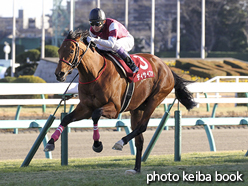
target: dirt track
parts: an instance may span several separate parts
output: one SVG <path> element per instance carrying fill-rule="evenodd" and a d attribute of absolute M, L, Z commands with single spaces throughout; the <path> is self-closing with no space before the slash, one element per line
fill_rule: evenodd
<path fill-rule="evenodd" d="M 122 151 L 118 151 L 112 150 L 112 146 L 125 135 L 124 131 L 119 132 L 111 130 L 100 130 L 101 140 L 103 142 L 104 150 L 100 153 L 95 153 L 92 149 L 93 140 L 92 137 L 92 131 L 72 131 L 69 134 L 69 158 L 84 158 L 89 157 L 112 156 L 130 155 L 130 150 L 129 145 L 126 145 Z M 39 133 L 36 131 L 25 131 L 27 132 L 17 134 L 7 133 L 0 133 L 0 160 L 15 159 L 25 159 L 26 156 L 31 148 Z M 248 126 L 243 126 L 241 127 L 231 127 L 216 129 L 213 130 L 213 134 L 215 141 L 217 151 L 222 151 L 243 150 L 245 155 L 248 148 Z M 209 151 L 209 146 L 206 134 L 204 128 L 197 128 L 193 129 L 182 129 L 182 153 L 193 152 L 200 152 Z M 162 131 L 162 132 L 151 154 L 151 155 L 174 154 L 174 130 L 170 129 L 169 131 Z M 144 134 L 145 143 L 144 144 L 144 150 L 145 150 L 155 131 L 155 130 L 148 129 Z M 57 141 L 55 150 L 52 154 L 53 158 L 60 158 L 60 140 Z M 42 144 L 33 159 L 41 159 L 45 158 L 43 150 L 43 144 Z M 49 139 L 53 131 L 48 133 Z"/>
<path fill-rule="evenodd" d="M 95 153 L 92 149 L 93 140 L 92 137 L 92 129 L 86 130 L 73 130 L 69 135 L 69 158 L 80 158 L 106 156 L 115 156 L 130 155 L 130 150 L 129 145 L 126 145 L 122 151 L 116 151 L 112 150 L 112 146 L 125 135 L 124 129 L 121 133 L 110 129 L 104 129 L 100 128 L 101 141 L 102 141 L 104 147 L 102 153 Z M 15 159 L 20 159 L 24 160 L 39 134 L 37 129 L 32 130 L 31 129 L 22 131 L 20 129 L 18 135 L 12 133 L 0 130 L 0 160 Z M 235 127 L 229 126 L 224 126 L 220 128 L 216 127 L 213 131 L 217 151 L 221 151 L 244 150 L 244 155 L 248 148 L 248 126 L 242 126 L 240 125 Z M 193 152 L 200 152 L 209 151 L 209 145 L 206 133 L 203 127 L 198 127 L 183 127 L 182 134 L 182 153 Z M 174 154 L 174 130 L 170 129 L 169 131 L 163 131 L 160 136 L 151 154 L 153 155 L 168 154 Z M 217 110 L 216 117 L 248 117 L 248 112 L 247 107 L 234 107 L 234 105 L 222 105 L 220 104 Z M 20 119 L 28 119 L 32 118 L 39 119 L 47 119 L 49 113 L 54 112 L 54 108 L 47 108 L 47 113 L 42 113 L 40 108 L 27 108 L 23 107 Z M 193 109 L 189 112 L 182 108 L 182 113 L 183 117 L 210 117 L 211 113 L 206 111 L 205 104 L 200 107 Z M 14 119 L 16 111 L 16 108 L 0 108 L 0 119 Z M 144 152 L 155 131 L 154 129 L 148 128 L 144 135 L 145 142 L 144 143 Z M 55 150 L 52 154 L 53 158 L 60 158 L 60 140 L 57 141 Z M 45 158 L 43 150 L 43 145 L 42 143 L 34 158 L 37 159 L 41 159 Z M 164 112 L 163 108 L 155 112 L 157 118 L 161 118 Z M 48 134 L 49 139 L 54 130 L 50 130 Z M 173 109 L 171 112 L 171 117 L 173 117 Z M 125 114 L 122 118 L 126 118 Z M 60 115 L 57 116 L 59 120 Z"/>

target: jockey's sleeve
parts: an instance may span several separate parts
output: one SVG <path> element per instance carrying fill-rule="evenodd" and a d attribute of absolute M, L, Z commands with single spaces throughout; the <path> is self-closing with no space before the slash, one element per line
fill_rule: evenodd
<path fill-rule="evenodd" d="M 102 39 L 99 37 L 96 36 L 98 35 L 93 34 L 91 30 L 89 31 L 90 35 L 90 36 L 96 38 L 93 41 L 97 44 L 102 46 L 106 48 L 112 49 L 113 50 L 116 44 L 118 32 L 119 32 L 119 27 L 117 23 L 116 22 L 112 22 L 107 28 L 108 28 L 108 32 L 103 33 L 103 34 L 107 34 L 108 35 L 108 39 Z"/>
<path fill-rule="evenodd" d="M 107 48 L 113 49 L 116 43 L 116 39 L 117 40 L 115 37 L 110 36 L 109 38 L 108 36 L 108 40 L 101 39 L 97 39 L 97 37 L 94 41 L 95 43 Z"/>

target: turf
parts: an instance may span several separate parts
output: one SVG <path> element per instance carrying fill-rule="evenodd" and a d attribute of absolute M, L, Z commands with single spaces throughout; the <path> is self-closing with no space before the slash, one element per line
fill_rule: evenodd
<path fill-rule="evenodd" d="M 174 155 L 158 156 L 149 156 L 148 160 L 142 163 L 142 169 L 141 173 L 134 175 L 125 175 L 125 171 L 134 167 L 134 156 L 93 158 L 75 159 L 69 159 L 68 166 L 61 166 L 60 160 L 51 160 L 47 159 L 39 160 L 33 160 L 28 167 L 20 167 L 23 161 L 24 160 L 4 161 L 0 161 L 0 185 L 19 185 L 32 186 L 37 185 L 56 186 L 65 185 L 114 186 L 131 186 L 146 185 L 149 180 L 153 179 L 154 181 L 150 181 L 149 185 L 218 185 L 247 185 L 248 165 L 248 157 L 244 157 L 245 152 L 239 151 L 233 151 L 229 152 L 220 152 L 192 153 L 182 154 L 181 161 L 174 162 Z M 215 181 L 215 172 L 222 175 L 226 174 L 233 177 L 238 173 L 243 175 L 240 178 L 244 181 L 228 182 L 219 182 Z M 211 177 L 211 181 L 200 181 L 204 177 Z M 169 174 L 174 176 L 174 181 L 171 177 L 169 181 Z M 176 176 L 178 176 L 179 181 L 175 181 Z M 191 175 L 195 178 L 193 179 L 189 179 Z"/>

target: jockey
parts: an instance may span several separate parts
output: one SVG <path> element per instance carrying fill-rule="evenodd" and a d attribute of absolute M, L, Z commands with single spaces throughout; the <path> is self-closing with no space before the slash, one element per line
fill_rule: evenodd
<path fill-rule="evenodd" d="M 128 52 L 133 48 L 134 44 L 134 39 L 133 37 L 123 25 L 117 21 L 113 19 L 105 17 L 105 14 L 102 9 L 96 8 L 92 10 L 91 11 L 89 15 L 89 22 L 91 26 L 89 30 L 90 36 L 87 37 L 87 41 L 89 42 L 91 41 L 97 44 L 97 47 L 101 50 L 109 51 L 113 51 L 119 54 L 120 57 L 124 60 L 127 65 L 132 71 L 134 73 L 136 73 L 139 69 L 132 60 L 129 55 Z"/>

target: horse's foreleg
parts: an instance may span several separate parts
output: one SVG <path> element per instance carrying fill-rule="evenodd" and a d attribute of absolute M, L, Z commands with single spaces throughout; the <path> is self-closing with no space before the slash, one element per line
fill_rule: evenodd
<path fill-rule="evenodd" d="M 92 149 L 96 152 L 101 152 L 103 148 L 102 144 L 103 143 L 99 141 L 100 137 L 99 131 L 98 128 L 98 122 L 101 116 L 104 116 L 108 118 L 116 118 L 117 116 L 117 112 L 114 104 L 112 102 L 105 105 L 104 106 L 93 111 L 92 116 L 93 123 L 94 127 L 93 136 L 94 143 L 92 147 Z"/>
<path fill-rule="evenodd" d="M 94 127 L 93 136 L 94 143 L 92 147 L 92 148 L 95 152 L 99 152 L 98 153 L 102 151 L 103 147 L 102 144 L 103 143 L 99 141 L 100 137 L 99 131 L 98 128 L 98 122 L 100 118 L 101 117 L 103 112 L 102 108 L 97 108 L 99 109 L 94 110 L 92 114 L 92 118 Z"/>
<path fill-rule="evenodd" d="M 74 113 L 71 113 L 67 115 L 62 119 L 61 123 L 52 135 L 51 138 L 52 139 L 53 139 L 55 143 L 59 138 L 65 127 L 67 127 L 67 126 L 72 120 Z"/>
<path fill-rule="evenodd" d="M 67 125 L 73 121 L 77 121 L 85 118 L 89 118 L 90 116 L 90 110 L 88 110 L 84 111 L 83 107 L 80 105 L 78 105 L 76 109 L 72 112 L 64 117 L 61 122 L 57 129 L 55 131 L 52 135 L 50 140 L 48 142 L 45 148 L 44 147 L 44 151 L 53 151 L 55 149 L 55 145 L 54 144 L 59 138 L 65 127 L 67 127 Z"/>
<path fill-rule="evenodd" d="M 44 151 L 53 151 L 55 149 L 55 145 L 54 144 L 59 138 L 64 129 L 72 120 L 73 116 L 73 112 L 65 116 L 61 122 L 61 123 L 52 135 L 50 140 L 48 142 L 45 148 L 44 147 Z"/>

